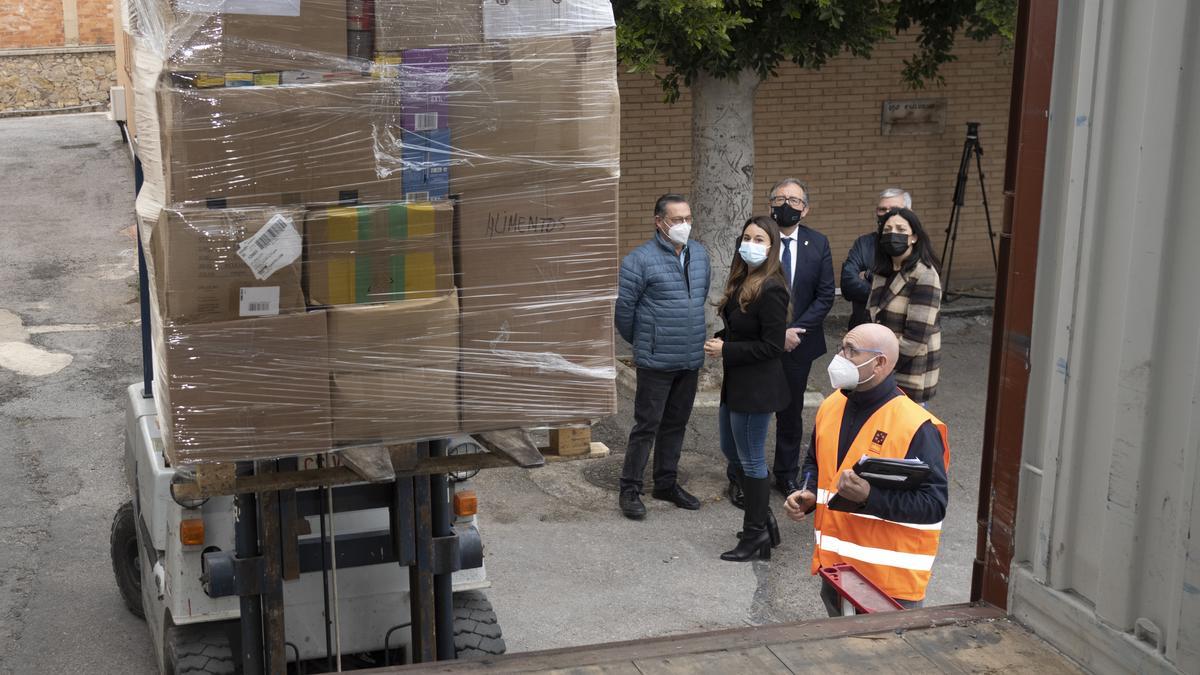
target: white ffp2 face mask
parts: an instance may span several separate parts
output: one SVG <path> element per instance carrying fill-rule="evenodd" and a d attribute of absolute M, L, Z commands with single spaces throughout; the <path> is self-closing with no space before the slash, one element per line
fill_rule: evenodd
<path fill-rule="evenodd" d="M 831 385 L 834 389 L 845 390 L 852 390 L 861 384 L 871 379 L 871 375 L 864 379 L 859 380 L 859 371 L 861 367 L 840 354 L 835 354 L 827 369 Z M 876 355 L 862 365 L 866 365 L 880 357 Z"/>
<path fill-rule="evenodd" d="M 738 252 L 741 257 L 747 264 L 750 268 L 755 268 L 762 264 L 767 259 L 768 249 L 765 245 L 747 241 L 741 244 Z"/>
<path fill-rule="evenodd" d="M 683 223 L 670 226 L 668 232 L 668 238 L 673 242 L 681 246 L 687 245 L 690 236 L 691 228 L 691 223 Z"/>

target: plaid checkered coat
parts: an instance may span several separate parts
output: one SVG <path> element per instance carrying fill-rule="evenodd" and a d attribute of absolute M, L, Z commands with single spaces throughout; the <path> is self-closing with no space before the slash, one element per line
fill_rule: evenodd
<path fill-rule="evenodd" d="M 915 402 L 929 401 L 935 394 L 939 376 L 941 331 L 940 320 L 940 306 L 942 294 L 939 275 L 936 270 L 918 262 L 911 270 L 887 276 L 874 275 L 868 303 L 868 310 L 872 321 L 886 326 L 895 332 L 900 342 L 900 355 L 895 370 L 897 383 Z"/>

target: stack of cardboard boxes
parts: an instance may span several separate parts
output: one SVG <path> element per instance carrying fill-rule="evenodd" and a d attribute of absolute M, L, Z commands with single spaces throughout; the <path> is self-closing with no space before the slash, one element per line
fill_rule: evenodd
<path fill-rule="evenodd" d="M 157 401 L 170 461 L 229 461 L 309 453 L 357 445 L 444 437 L 458 432 L 553 424 L 599 417 L 615 412 L 612 312 L 617 261 L 618 104 L 611 6 L 604 0 L 531 0 L 522 3 L 376 0 L 373 24 L 374 63 L 348 58 L 346 0 L 130 0 L 138 126 L 147 187 L 138 198 L 139 223 L 151 274 Z"/>

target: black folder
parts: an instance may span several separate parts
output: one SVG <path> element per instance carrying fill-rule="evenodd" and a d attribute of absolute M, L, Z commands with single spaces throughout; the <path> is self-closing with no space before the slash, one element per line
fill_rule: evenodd
<path fill-rule="evenodd" d="M 922 461 L 898 459 L 865 457 L 853 466 L 854 472 L 876 488 L 910 490 L 923 485 L 931 473 L 930 467 Z M 858 511 L 862 505 L 850 501 L 835 493 L 827 502 L 827 508 L 837 511 L 851 512 Z"/>

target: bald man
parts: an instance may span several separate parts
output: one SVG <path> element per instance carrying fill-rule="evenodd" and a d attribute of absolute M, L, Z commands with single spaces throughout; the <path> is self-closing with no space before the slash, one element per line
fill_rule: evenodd
<path fill-rule="evenodd" d="M 814 510 L 815 541 L 812 571 L 840 563 L 849 563 L 907 609 L 922 606 L 947 506 L 949 450 L 946 426 L 923 407 L 909 399 L 897 386 L 892 374 L 900 351 L 894 332 L 879 324 L 863 324 L 848 332 L 828 369 L 834 390 L 818 410 L 810 446 L 804 463 L 802 488 L 790 494 L 784 503 L 787 516 L 798 523 Z M 920 460 L 931 467 L 931 477 L 916 489 L 889 489 L 871 485 L 851 470 L 862 457 L 905 458 Z M 842 603 L 836 590 L 823 581 L 821 595 L 830 617 L 842 615 Z M 851 503 L 852 511 L 832 510 L 825 505 L 835 493 Z"/>

